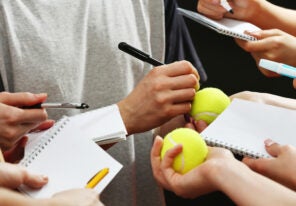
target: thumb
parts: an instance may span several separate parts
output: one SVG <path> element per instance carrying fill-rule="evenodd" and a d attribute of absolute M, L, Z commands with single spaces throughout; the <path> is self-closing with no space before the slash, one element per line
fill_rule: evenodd
<path fill-rule="evenodd" d="M 39 188 L 40 188 L 46 184 L 47 184 L 48 180 L 48 177 L 43 175 L 38 175 L 27 172 L 23 173 L 25 174 L 23 184 L 24 184 L 29 187 L 38 189 Z"/>
<path fill-rule="evenodd" d="M 266 139 L 264 142 L 266 150 L 271 156 L 276 157 L 280 155 L 281 151 L 281 145 L 278 145 L 280 144 L 274 142 L 274 141 L 270 139 Z"/>

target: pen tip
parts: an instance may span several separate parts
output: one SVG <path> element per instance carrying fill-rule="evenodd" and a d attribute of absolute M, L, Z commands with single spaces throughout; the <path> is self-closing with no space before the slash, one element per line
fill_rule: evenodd
<path fill-rule="evenodd" d="M 229 13 L 234 14 L 233 10 L 232 9 L 228 11 L 231 12 Z"/>
<path fill-rule="evenodd" d="M 89 108 L 89 105 L 85 103 L 82 103 L 80 107 L 81 109 L 85 109 Z"/>

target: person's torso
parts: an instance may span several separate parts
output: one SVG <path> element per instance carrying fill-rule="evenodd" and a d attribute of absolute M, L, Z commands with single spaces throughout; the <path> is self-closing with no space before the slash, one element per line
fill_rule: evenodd
<path fill-rule="evenodd" d="M 164 19 L 162 1 L 140 0 L 55 0 L 48 1 L 38 0 L 20 0 L 16 1 L 6 0 L 1 0 L 0 14 L 1 40 L 0 54 L 3 58 L 0 63 L 0 69 L 2 76 L 7 77 L 7 82 L 4 78 L 6 89 L 12 92 L 27 91 L 36 93 L 43 92 L 48 93 L 48 102 L 87 102 L 92 109 L 114 103 L 125 97 L 133 89 L 136 84 L 151 67 L 117 49 L 118 42 L 124 41 L 151 54 L 156 58 L 162 60 L 164 52 Z M 57 118 L 71 110 L 65 111 L 49 111 L 53 118 Z"/>

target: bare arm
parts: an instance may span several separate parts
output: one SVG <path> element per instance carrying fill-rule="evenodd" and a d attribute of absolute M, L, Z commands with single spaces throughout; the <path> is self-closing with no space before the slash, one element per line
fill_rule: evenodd
<path fill-rule="evenodd" d="M 231 99 L 236 98 L 238 98 L 256 102 L 258 102 L 271 105 L 282 107 L 289 109 L 291 109 L 296 110 L 296 100 L 291 98 L 288 98 L 280 96 L 267 93 L 254 92 L 248 91 L 244 91 L 231 95 L 230 97 Z"/>
<path fill-rule="evenodd" d="M 254 172 L 241 162 L 235 159 L 230 151 L 220 148 L 209 147 L 209 153 L 205 162 L 187 173 L 183 175 L 178 173 L 173 170 L 172 166 L 174 158 L 182 151 L 182 146 L 178 145 L 167 152 L 163 160 L 160 160 L 160 153 L 162 145 L 162 139 L 157 136 L 151 151 L 151 162 L 154 176 L 161 186 L 174 192 L 178 195 L 185 198 L 194 198 L 208 193 L 214 191 L 222 191 L 234 201 L 238 205 L 296 205 L 296 193 L 293 191 L 261 175 Z"/>
<path fill-rule="evenodd" d="M 224 16 L 235 19 L 247 21 L 252 23 L 258 26 L 263 29 L 271 29 L 276 28 L 287 32 L 293 35 L 296 35 L 296 22 L 293 20 L 296 19 L 296 11 L 277 6 L 265 0 L 236 0 L 228 1 L 233 9 L 234 14 L 228 13 L 220 4 L 220 0 L 198 0 L 197 10 L 202 13 L 211 18 L 220 19 Z"/>
<path fill-rule="evenodd" d="M 103 202 L 102 204 L 99 199 L 99 195 L 93 190 L 89 189 L 76 189 L 65 191 L 55 195 L 51 198 L 45 199 L 36 199 L 25 196 L 21 194 L 4 188 L 0 188 L 0 198 L 1 206 L 16 206 L 14 205 L 23 206 L 74 206 L 78 205 L 83 206 L 103 206 Z"/>
<path fill-rule="evenodd" d="M 218 190 L 223 191 L 231 199 L 238 205 L 290 205 L 296 205 L 296 193 L 293 191 L 263 176 L 250 170 L 244 165 L 240 162 L 236 162 L 238 163 L 225 166 L 220 170 L 216 170 L 217 173 L 212 173 L 210 178 L 214 180 Z"/>
<path fill-rule="evenodd" d="M 269 2 L 264 0 L 259 0 L 261 1 L 256 1 L 258 4 L 258 10 L 250 18 L 246 20 L 258 26 L 263 29 L 271 29 L 276 28 L 282 30 L 295 36 L 296 34 L 296 21 L 295 23 L 296 15 L 296 11 L 291 9 L 284 8 L 273 4 Z"/>

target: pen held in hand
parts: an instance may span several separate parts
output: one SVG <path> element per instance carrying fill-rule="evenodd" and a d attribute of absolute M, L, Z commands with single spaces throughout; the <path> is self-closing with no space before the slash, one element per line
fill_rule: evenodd
<path fill-rule="evenodd" d="M 160 66 L 165 64 L 160 62 L 159 61 L 154 59 L 147 54 L 140 50 L 135 48 L 128 44 L 124 42 L 122 42 L 118 44 L 118 48 L 124 52 L 125 52 L 133 56 L 138 59 L 148 63 L 154 66 Z M 184 114 L 184 118 L 187 123 L 191 122 L 190 119 L 190 115 L 188 114 Z"/>
<path fill-rule="evenodd" d="M 234 13 L 232 8 L 229 4 L 227 0 L 221 0 L 220 4 L 223 8 L 227 10 L 227 12 L 234 14 L 232 13 Z"/>
<path fill-rule="evenodd" d="M 159 62 L 160 61 L 154 59 L 147 54 L 142 51 L 139 50 L 124 42 L 122 42 L 118 44 L 118 48 L 123 51 L 137 58 L 154 66 L 159 66 L 164 65 L 163 63 Z"/>
<path fill-rule="evenodd" d="M 109 168 L 103 168 L 103 169 L 96 173 L 87 183 L 85 187 L 85 188 L 89 188 L 91 189 L 95 187 L 109 172 Z"/>
<path fill-rule="evenodd" d="M 62 109 L 85 109 L 89 108 L 89 105 L 85 103 L 41 103 L 37 104 L 34 104 L 36 105 L 21 107 L 24 109 L 32 109 L 45 108 Z"/>

